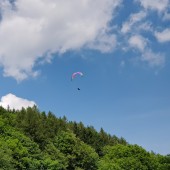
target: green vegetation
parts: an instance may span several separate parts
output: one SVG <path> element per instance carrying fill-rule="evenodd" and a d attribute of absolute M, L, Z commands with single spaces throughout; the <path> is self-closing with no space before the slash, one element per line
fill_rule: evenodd
<path fill-rule="evenodd" d="M 20 111 L 5 109 L 0 106 L 0 170 L 74 170 L 170 170 L 170 155 L 165 156 L 151 152 L 148 152 L 140 146 L 128 144 L 125 139 L 116 137 L 115 135 L 112 136 L 108 134 L 102 129 L 98 132 L 91 126 L 85 127 L 82 122 L 79 123 L 67 121 L 66 117 L 58 118 L 50 112 L 47 114 L 44 112 L 40 112 L 36 107 L 24 109 Z"/>

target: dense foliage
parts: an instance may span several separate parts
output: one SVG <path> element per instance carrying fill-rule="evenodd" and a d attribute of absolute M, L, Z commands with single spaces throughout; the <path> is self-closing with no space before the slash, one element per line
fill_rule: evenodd
<path fill-rule="evenodd" d="M 46 114 L 45 112 L 40 112 L 36 107 L 23 109 L 19 111 L 7 109 L 0 107 L 0 169 L 7 170 L 14 170 L 12 169 L 21 170 L 166 170 L 170 169 L 170 155 L 165 156 L 151 152 L 148 152 L 140 146 L 128 144 L 125 139 L 116 137 L 106 133 L 102 128 L 98 133 L 92 126 L 85 127 L 81 121 L 80 123 L 67 121 L 66 117 L 61 118 L 57 118 L 54 114 L 50 112 Z"/>

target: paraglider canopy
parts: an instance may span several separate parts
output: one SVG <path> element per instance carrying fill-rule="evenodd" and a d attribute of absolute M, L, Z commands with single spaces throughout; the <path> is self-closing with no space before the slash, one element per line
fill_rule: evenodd
<path fill-rule="evenodd" d="M 71 77 L 71 81 L 72 80 L 79 75 L 80 76 L 81 76 L 82 78 L 83 74 L 82 72 L 74 72 Z"/>

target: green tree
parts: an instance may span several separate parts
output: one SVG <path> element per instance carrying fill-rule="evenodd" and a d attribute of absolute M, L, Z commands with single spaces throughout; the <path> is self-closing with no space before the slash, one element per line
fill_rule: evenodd
<path fill-rule="evenodd" d="M 6 153 L 4 154 L 4 158 L 3 157 L 0 159 L 3 159 L 9 158 L 9 160 L 11 167 L 14 167 L 14 169 L 37 169 L 40 167 L 40 163 L 42 159 L 41 151 L 39 149 L 38 145 L 32 141 L 27 137 L 12 127 L 3 122 L 3 119 L 0 119 L 0 130 L 1 134 L 0 143 L 0 148 L 1 154 Z M 8 164 L 8 162 L 4 163 L 7 164 Z"/>
<path fill-rule="evenodd" d="M 59 151 L 54 145 L 51 141 L 50 143 L 47 144 L 43 151 L 44 157 L 45 155 L 44 167 L 45 167 L 51 170 L 53 169 L 56 170 L 64 170 L 66 169 L 68 165 L 68 161 L 64 154 Z"/>
<path fill-rule="evenodd" d="M 108 146 L 104 147 L 104 155 L 102 159 L 100 160 L 99 165 L 99 170 L 103 170 L 107 169 L 104 167 L 117 167 L 114 169 L 119 170 L 119 169 L 128 170 L 159 170 L 159 163 L 155 156 L 145 150 L 141 147 L 137 145 L 123 145 L 117 144 L 119 145 L 112 146 Z"/>
<path fill-rule="evenodd" d="M 97 169 L 97 166 L 98 156 L 94 149 L 86 144 L 76 137 L 73 133 L 69 132 L 66 132 L 62 131 L 56 138 L 56 139 L 54 143 L 55 147 L 59 149 L 66 157 L 68 161 L 68 167 L 66 167 L 70 170 L 73 170 L 77 168 L 81 168 L 85 170 L 93 170 Z"/>
<path fill-rule="evenodd" d="M 0 169 L 6 170 L 10 170 L 8 169 L 13 170 L 14 168 L 14 167 L 12 163 L 13 161 L 12 154 L 12 150 L 9 149 L 5 142 L 1 137 L 0 140 Z"/>
<path fill-rule="evenodd" d="M 158 157 L 157 158 L 160 164 L 159 166 L 159 170 L 169 170 L 170 168 L 170 156 L 168 155 L 164 156 L 159 154 L 154 156 Z"/>

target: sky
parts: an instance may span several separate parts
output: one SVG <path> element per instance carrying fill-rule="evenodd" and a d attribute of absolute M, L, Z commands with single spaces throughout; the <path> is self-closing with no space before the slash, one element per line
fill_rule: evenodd
<path fill-rule="evenodd" d="M 50 111 L 58 117 L 66 116 L 69 121 L 83 122 L 87 126 L 92 126 L 98 131 L 102 128 L 109 134 L 124 138 L 131 144 L 138 144 L 148 151 L 152 151 L 165 155 L 170 153 L 170 135 L 168 135 L 170 130 L 170 21 L 170 0 L 71 0 L 73 1 L 65 0 L 60 1 L 52 0 L 0 0 L 0 106 L 18 109 L 25 107 L 36 105 L 40 111 Z M 85 75 L 82 77 L 78 76 L 71 82 L 71 75 L 80 70 Z"/>

